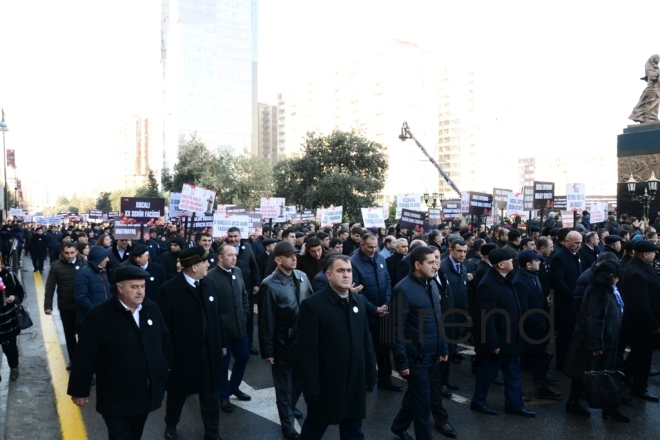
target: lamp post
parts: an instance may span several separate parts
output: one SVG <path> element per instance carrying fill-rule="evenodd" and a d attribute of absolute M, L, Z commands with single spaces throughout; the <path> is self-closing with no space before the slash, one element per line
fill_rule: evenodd
<path fill-rule="evenodd" d="M 644 194 L 640 196 L 635 196 L 637 184 L 641 182 L 637 182 L 634 178 L 631 171 L 630 178 L 626 182 L 629 195 L 632 201 L 640 202 L 643 206 L 643 220 L 648 223 L 648 217 L 650 206 L 650 202 L 655 199 L 657 192 L 659 182 L 656 177 L 653 171 L 649 179 L 646 181 L 647 185 L 644 189 Z"/>
<path fill-rule="evenodd" d="M 3 208 L 5 212 L 5 215 L 7 215 L 8 206 L 8 202 L 7 197 L 8 196 L 7 189 L 7 179 L 6 156 L 5 133 L 8 129 L 5 119 L 4 109 L 2 109 L 1 112 L 0 131 L 2 131 L 3 139 L 3 163 L 4 185 L 4 199 Z"/>
<path fill-rule="evenodd" d="M 439 197 L 438 193 L 434 193 L 430 196 L 429 193 L 423 193 L 423 198 L 427 207 L 436 208 L 437 206 L 438 197 Z M 430 204 L 431 200 L 433 202 Z"/>

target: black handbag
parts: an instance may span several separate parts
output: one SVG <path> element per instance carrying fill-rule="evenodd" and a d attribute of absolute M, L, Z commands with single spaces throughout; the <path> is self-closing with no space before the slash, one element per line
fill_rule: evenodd
<path fill-rule="evenodd" d="M 23 330 L 29 328 L 33 326 L 33 322 L 28 311 L 22 304 L 18 303 L 15 307 L 16 314 L 19 327 Z"/>
<path fill-rule="evenodd" d="M 585 371 L 583 381 L 584 389 L 589 407 L 596 409 L 613 409 L 619 407 L 622 402 L 622 381 L 624 374 L 620 371 L 610 371 L 606 370 L 596 371 Z"/>

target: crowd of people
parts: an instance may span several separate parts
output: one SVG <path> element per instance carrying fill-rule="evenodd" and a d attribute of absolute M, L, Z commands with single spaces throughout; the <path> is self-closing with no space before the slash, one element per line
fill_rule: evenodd
<path fill-rule="evenodd" d="M 426 234 L 397 227 L 365 229 L 358 222 L 318 230 L 314 224 L 263 226 L 261 235 L 242 237 L 239 228 L 230 228 L 226 237 L 216 238 L 207 233 L 186 234 L 174 224 L 151 229 L 141 240 L 114 239 L 111 224 L 58 226 L 6 225 L 0 230 L 0 249 L 4 256 L 9 241 L 18 240 L 40 274 L 44 269 L 44 260 L 50 258 L 44 301 L 45 315 L 53 314 L 55 295 L 64 330 L 71 374 L 68 391 L 76 405 L 85 406 L 92 386 L 96 385 L 97 409 L 103 416 L 111 438 L 140 438 L 149 413 L 166 402 L 164 438 L 174 440 L 186 397 L 197 393 L 206 439 L 220 439 L 219 411 L 234 412 L 231 396 L 246 402 L 252 398 L 239 388 L 251 355 L 260 355 L 271 367 L 282 434 L 287 439 L 320 439 L 329 425 L 338 425 L 343 439 L 363 439 L 362 421 L 366 416 L 366 395 L 376 387 L 386 392 L 404 392 L 404 386 L 393 378 L 393 370 L 407 382 L 398 414 L 392 416 L 391 431 L 400 438 L 426 439 L 432 438 L 432 423 L 446 437 L 458 436 L 441 402 L 459 388 L 452 378 L 465 345 L 475 347 L 470 366 L 476 377 L 469 409 L 488 415 L 498 415 L 486 399 L 492 383 L 504 385 L 505 412 L 526 417 L 537 416 L 524 405 L 530 398 L 560 400 L 563 394 L 552 387 L 561 371 L 572 380 L 565 412 L 588 418 L 592 414 L 581 402 L 584 398 L 584 370 L 622 370 L 631 393 L 622 397 L 623 404 L 637 398 L 657 403 L 659 398 L 648 390 L 652 358 L 660 337 L 660 260 L 656 224 L 644 227 L 635 218 L 609 216 L 606 223 L 592 225 L 585 211 L 574 229 L 563 228 L 554 215 L 530 221 L 525 229 L 516 222 L 489 227 L 479 223 L 461 226 L 450 221 L 429 227 Z M 17 329 L 0 322 L 0 341 L 12 369 L 12 381 L 18 377 Z M 10 271 L 0 271 L 5 287 L 1 319 L 15 300 Z M 615 405 L 601 409 L 603 419 L 630 422 Z M 531 370 L 535 395 L 523 394 L 521 369 Z M 302 394 L 308 407 L 306 417 L 296 406 Z M 300 434 L 294 420 L 304 418 Z"/>

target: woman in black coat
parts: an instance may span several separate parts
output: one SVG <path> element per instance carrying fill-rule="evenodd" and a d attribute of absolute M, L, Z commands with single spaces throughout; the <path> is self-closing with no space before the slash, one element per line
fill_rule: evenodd
<path fill-rule="evenodd" d="M 14 274 L 2 265 L 2 261 L 0 259 L 0 277 L 5 288 L 0 293 L 0 345 L 10 368 L 10 378 L 12 381 L 17 379 L 19 375 L 18 365 L 19 363 L 19 354 L 17 346 L 17 337 L 21 332 L 15 310 L 16 304 L 22 302 L 24 295 L 22 287 L 17 288 L 17 282 Z"/>
<path fill-rule="evenodd" d="M 617 348 L 623 313 L 623 302 L 616 286 L 623 273 L 620 263 L 616 261 L 605 261 L 596 267 L 591 277 L 590 283 L 585 292 L 565 364 L 564 371 L 572 380 L 570 393 L 566 408 L 567 412 L 588 417 L 590 413 L 579 404 L 579 397 L 583 389 L 583 379 L 585 370 L 604 370 L 615 371 L 617 364 Z M 603 419 L 611 418 L 616 421 L 627 423 L 631 420 L 623 415 L 616 408 L 604 408 L 602 414 Z"/>

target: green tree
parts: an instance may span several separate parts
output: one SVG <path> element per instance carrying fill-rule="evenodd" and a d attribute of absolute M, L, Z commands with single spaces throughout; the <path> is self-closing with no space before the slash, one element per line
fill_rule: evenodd
<path fill-rule="evenodd" d="M 161 172 L 161 186 L 163 190 L 163 191 L 167 192 L 168 191 L 176 191 L 173 187 L 173 178 L 168 168 L 163 168 Z"/>
<path fill-rule="evenodd" d="M 101 192 L 98 198 L 97 198 L 95 207 L 96 209 L 106 213 L 112 211 L 111 194 L 110 192 Z"/>
<path fill-rule="evenodd" d="M 153 172 L 150 168 L 148 171 L 147 184 L 147 191 L 148 189 L 147 197 L 160 197 L 161 195 L 158 183 Z"/>
<path fill-rule="evenodd" d="M 269 161 L 261 157 L 253 156 L 246 151 L 241 155 L 233 159 L 232 176 L 226 201 L 236 204 L 244 204 L 250 209 L 260 205 L 260 197 L 270 196 L 273 191 L 272 167 Z"/>
<path fill-rule="evenodd" d="M 380 144 L 369 140 L 356 131 L 344 132 L 335 130 L 327 137 L 308 132 L 301 156 L 279 160 L 273 170 L 273 179 L 275 183 L 275 195 L 287 197 L 287 204 L 302 204 L 307 208 L 316 208 L 322 206 L 341 205 L 350 218 L 360 218 L 360 208 L 375 205 L 379 191 L 383 188 L 388 165 L 384 147 Z"/>

